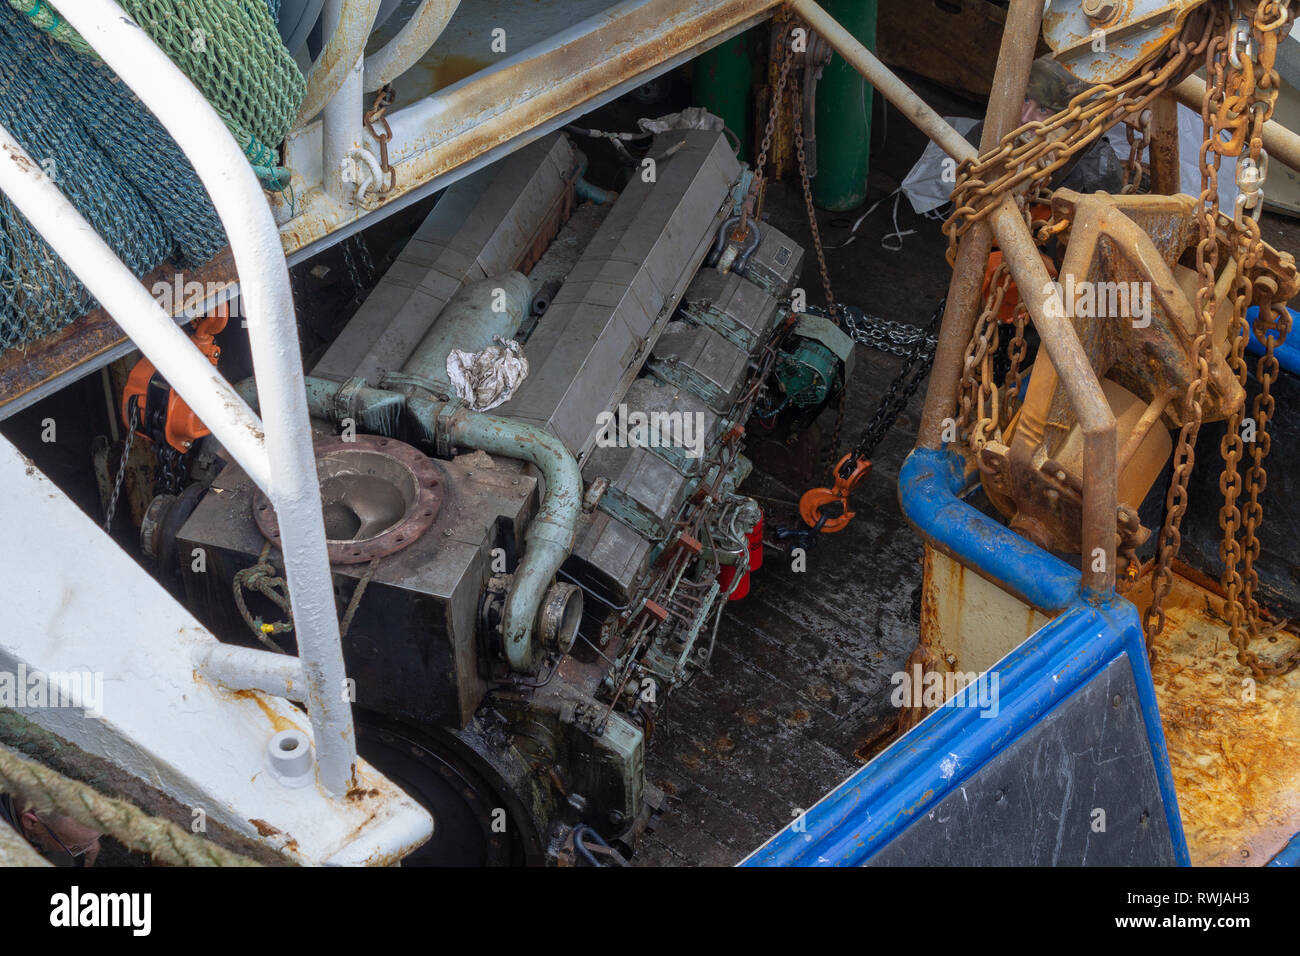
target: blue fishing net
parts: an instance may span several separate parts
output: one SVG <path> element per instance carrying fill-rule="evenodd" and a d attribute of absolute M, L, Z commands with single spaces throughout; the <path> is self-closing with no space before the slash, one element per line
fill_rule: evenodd
<path fill-rule="evenodd" d="M 213 206 L 190 163 L 167 132 L 115 74 L 100 61 L 54 39 L 8 3 L 0 2 L 0 122 L 39 164 L 127 266 L 140 277 L 169 260 L 182 269 L 202 265 L 226 245 L 226 238 Z M 9 201 L 0 194 L 0 351 L 18 348 L 62 328 L 97 304 L 69 269 Z M 292 117 L 293 95 L 302 78 L 295 70 L 287 83 L 282 72 L 259 81 L 288 91 L 283 102 L 264 124 Z M 264 0 L 272 22 L 278 17 L 280 0 Z M 273 29 L 267 41 L 278 45 Z"/>

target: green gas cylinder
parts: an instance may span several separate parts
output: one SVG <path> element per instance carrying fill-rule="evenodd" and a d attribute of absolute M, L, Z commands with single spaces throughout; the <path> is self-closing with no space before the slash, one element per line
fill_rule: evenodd
<path fill-rule="evenodd" d="M 838 54 L 834 54 L 817 85 L 816 102 L 817 173 L 812 182 L 813 201 L 821 208 L 833 211 L 846 211 L 860 206 L 866 200 L 873 90 L 860 74 Z M 869 50 L 875 51 L 877 0 L 825 0 L 822 7 Z"/>

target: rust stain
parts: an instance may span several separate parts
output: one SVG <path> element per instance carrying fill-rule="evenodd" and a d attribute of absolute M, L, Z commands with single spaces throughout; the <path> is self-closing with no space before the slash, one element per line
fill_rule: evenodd
<path fill-rule="evenodd" d="M 435 61 L 423 61 L 417 65 L 429 76 L 429 85 L 421 87 L 434 92 L 450 86 L 488 66 L 488 61 L 462 55 L 441 56 Z"/>
<path fill-rule="evenodd" d="M 297 724 L 283 716 L 274 709 L 262 693 L 252 690 L 233 691 L 234 696 L 253 701 L 265 714 L 276 732 L 292 729 L 300 729 Z"/>
<path fill-rule="evenodd" d="M 252 818 L 249 821 L 256 829 L 260 836 L 267 837 L 280 834 L 282 831 L 265 821 L 257 818 Z"/>
<path fill-rule="evenodd" d="M 379 789 L 358 787 L 348 790 L 346 795 L 347 799 L 353 801 L 359 801 L 368 798 L 373 798 L 381 796 Z"/>
<path fill-rule="evenodd" d="M 1263 865 L 1300 829 L 1300 672 L 1257 680 L 1239 663 L 1223 622 L 1221 597 L 1179 576 L 1165 604 L 1168 626 L 1158 642 L 1153 675 L 1182 816 L 1193 865 Z M 1129 596 L 1141 609 L 1150 601 L 1149 580 L 1143 579 Z M 1252 647 L 1264 657 L 1283 652 L 1285 636 L 1276 645 L 1257 641 Z"/>

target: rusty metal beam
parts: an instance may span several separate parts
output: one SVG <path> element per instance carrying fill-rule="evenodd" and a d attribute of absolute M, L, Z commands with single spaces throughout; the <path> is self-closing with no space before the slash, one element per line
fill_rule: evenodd
<path fill-rule="evenodd" d="M 1181 180 L 1179 157 L 1177 102 L 1173 96 L 1167 93 L 1156 98 L 1152 106 L 1149 143 L 1151 192 L 1163 195 L 1173 195 L 1179 193 Z"/>
<path fill-rule="evenodd" d="M 394 136 L 387 146 L 390 163 L 396 172 L 396 187 L 359 210 L 344 210 L 335 204 L 317 202 L 316 181 L 305 182 L 301 214 L 281 223 L 281 238 L 292 264 L 456 180 L 765 19 L 781 4 L 781 0 L 641 0 L 624 3 L 387 116 Z M 310 139 L 317 135 L 311 124 L 291 136 L 289 148 L 295 152 L 294 137 L 303 137 L 302 148 L 311 151 Z M 378 155 L 379 143 L 367 131 L 362 144 Z"/>
<path fill-rule="evenodd" d="M 991 234 L 995 237 L 1050 358 L 1057 369 L 1084 434 L 1083 550 L 1082 581 L 1086 594 L 1111 594 L 1115 582 L 1117 442 L 1115 420 L 1090 362 L 1068 318 L 1059 293 L 1040 258 L 1034 240 L 1012 197 L 1006 195 L 987 221 L 971 228 L 960 246 L 917 445 L 937 449 L 942 443 L 943 420 L 952 414 L 966 346 L 975 320 Z M 794 9 L 894 105 L 959 162 L 974 156 L 976 151 L 890 71 L 811 0 L 793 0 Z M 1005 27 L 999 62 L 981 146 L 987 150 L 1017 125 L 1043 12 L 1039 0 L 1013 0 Z"/>
<path fill-rule="evenodd" d="M 1018 290 L 1061 381 L 1084 435 L 1082 554 L 1082 581 L 1085 591 L 1099 596 L 1114 591 L 1117 524 L 1117 440 L 1115 419 L 1089 359 L 1067 315 L 1060 291 L 1049 275 L 1022 215 L 1011 196 L 1005 196 L 997 210 L 990 216 L 992 229 Z"/>
<path fill-rule="evenodd" d="M 1265 149 L 1271 159 L 1278 161 L 1295 171 L 1300 172 L 1300 136 L 1274 120 L 1269 120 L 1265 125 L 1263 138 Z M 1171 90 L 1177 100 L 1200 114 L 1206 89 L 1204 80 L 1196 76 L 1190 76 Z"/>
<path fill-rule="evenodd" d="M 933 366 L 917 438 L 918 447 L 941 448 L 945 420 L 955 418 L 958 386 L 962 376 L 966 348 L 979 313 L 985 269 L 992 245 L 992 229 L 986 222 L 976 223 L 959 242 Z M 990 100 L 981 137 L 980 152 L 991 149 L 1018 124 L 1041 23 L 1042 6 L 1034 0 L 1012 0 L 1005 26 Z"/>

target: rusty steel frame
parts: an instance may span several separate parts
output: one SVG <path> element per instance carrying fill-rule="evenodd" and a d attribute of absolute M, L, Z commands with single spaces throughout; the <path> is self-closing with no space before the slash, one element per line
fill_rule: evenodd
<path fill-rule="evenodd" d="M 318 187 L 329 172 L 312 166 L 312 155 L 322 151 L 316 141 L 331 135 L 317 123 L 308 123 L 289 137 L 290 164 L 305 174 L 294 186 L 301 198 L 290 216 L 283 200 L 277 214 L 285 252 L 292 265 L 490 163 L 769 17 L 782 0 L 626 0 L 599 14 L 385 117 L 393 135 L 386 148 L 397 182 L 388 192 L 358 204 L 336 202 Z M 377 154 L 380 145 L 369 129 L 360 133 L 359 148 Z"/>
<path fill-rule="evenodd" d="M 1086 597 L 1095 600 L 1113 594 L 1116 574 L 1117 492 L 1117 426 L 1096 374 L 1068 318 L 1060 294 L 1042 262 L 1032 236 L 1013 198 L 1007 195 L 984 224 L 973 226 L 959 246 L 918 439 L 918 447 L 940 448 L 944 419 L 952 417 L 964 361 L 964 351 L 976 320 L 983 277 L 991 240 L 995 237 L 1045 349 L 1057 369 L 1084 436 L 1082 588 Z M 812 0 L 792 0 L 794 10 L 877 89 L 958 163 L 976 157 L 976 150 L 873 55 Z M 1011 0 L 985 125 L 983 146 L 990 146 L 1015 125 L 1024 97 L 1042 17 L 1042 4 L 1036 0 Z M 1095 571 L 1099 552 L 1102 568 Z"/>
<path fill-rule="evenodd" d="M 1275 120 L 1268 120 L 1265 125 L 1263 135 L 1264 147 L 1270 159 L 1276 160 L 1296 172 L 1300 172 L 1300 136 Z M 1192 109 L 1199 115 L 1201 111 L 1206 89 L 1205 81 L 1196 75 L 1188 77 L 1172 89 L 1173 96 L 1181 103 Z"/>

